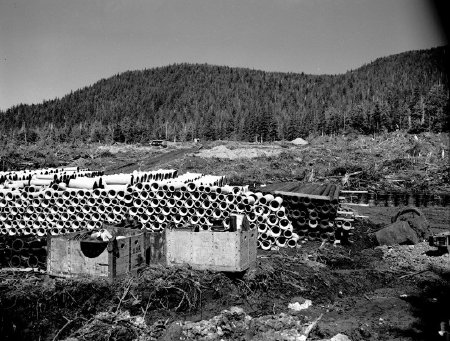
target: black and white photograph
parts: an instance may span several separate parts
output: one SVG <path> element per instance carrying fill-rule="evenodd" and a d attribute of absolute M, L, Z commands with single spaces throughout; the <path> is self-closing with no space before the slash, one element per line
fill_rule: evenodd
<path fill-rule="evenodd" d="M 450 341 L 450 215 L 449 14 L 447 0 L 0 0 L 0 341 L 422 341 Z"/>

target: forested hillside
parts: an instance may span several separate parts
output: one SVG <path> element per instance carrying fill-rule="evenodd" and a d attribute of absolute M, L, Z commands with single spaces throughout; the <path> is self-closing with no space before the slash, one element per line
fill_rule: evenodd
<path fill-rule="evenodd" d="M 220 66 L 183 64 L 137 71 L 129 71 L 99 81 L 93 85 L 73 92 L 60 99 L 51 100 L 37 105 L 18 105 L 0 113 L 0 133 L 21 142 L 34 142 L 40 139 L 59 141 L 69 140 L 138 142 L 160 137 L 181 140 L 187 140 L 197 137 L 207 139 L 233 139 L 254 141 L 256 136 L 265 140 L 291 139 L 312 133 L 334 133 L 353 130 L 365 134 L 402 129 L 413 131 L 442 131 L 448 128 L 448 84 L 445 60 L 448 56 L 448 46 L 425 50 L 408 52 L 378 59 L 357 69 L 338 75 L 315 75 L 265 72 L 248 69 Z"/>

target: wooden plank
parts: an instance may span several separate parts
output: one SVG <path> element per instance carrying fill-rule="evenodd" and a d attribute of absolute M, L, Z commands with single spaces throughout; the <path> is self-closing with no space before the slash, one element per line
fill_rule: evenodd
<path fill-rule="evenodd" d="M 311 199 L 319 200 L 330 201 L 331 200 L 329 196 L 325 196 L 308 194 L 303 193 L 291 192 L 275 191 L 274 193 L 278 195 L 292 196 L 301 197 L 307 197 Z"/>
<path fill-rule="evenodd" d="M 361 193 L 359 194 L 369 193 L 368 191 L 360 190 L 356 191 L 348 190 L 341 190 L 340 193 Z"/>
<path fill-rule="evenodd" d="M 365 204 L 353 203 L 344 202 L 344 203 L 341 204 L 343 205 L 358 206 L 366 207 L 370 206 L 369 204 Z"/>

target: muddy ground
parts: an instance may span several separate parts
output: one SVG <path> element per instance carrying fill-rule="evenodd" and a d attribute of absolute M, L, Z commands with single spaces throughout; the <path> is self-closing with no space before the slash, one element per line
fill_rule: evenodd
<path fill-rule="evenodd" d="M 111 284 L 105 281 L 85 279 L 79 280 L 66 280 L 28 273 L 1 273 L 0 293 L 1 311 L 0 335 L 3 340 L 135 340 L 173 340 L 184 339 L 207 340 L 270 340 L 274 333 L 292 328 L 292 318 L 297 322 L 295 330 L 299 333 L 321 315 L 321 318 L 309 334 L 308 340 L 327 339 L 341 332 L 353 340 L 440 340 L 438 333 L 440 322 L 450 320 L 449 302 L 450 260 L 448 254 L 442 255 L 423 242 L 414 246 L 374 247 L 365 241 L 366 233 L 374 229 L 376 225 L 361 222 L 353 244 L 348 246 L 323 245 L 319 242 L 309 241 L 298 249 L 264 252 L 259 250 L 257 269 L 240 275 L 196 271 L 184 268 L 167 268 L 157 265 L 147 268 L 137 277 L 124 279 Z M 289 303 L 304 303 L 305 299 L 312 300 L 312 306 L 297 312 L 288 308 Z M 238 306 L 245 314 L 229 316 L 220 312 Z M 245 325 L 245 315 L 254 322 Z"/>
<path fill-rule="evenodd" d="M 232 274 L 201 272 L 183 268 L 166 268 L 157 264 L 145 269 L 137 277 L 121 279 L 112 284 L 105 281 L 88 279 L 72 280 L 50 278 L 44 274 L 10 272 L 3 269 L 0 273 L 0 340 L 178 340 L 183 339 L 206 340 L 294 340 L 307 333 L 307 327 L 320 317 L 308 335 L 308 340 L 328 339 L 341 332 L 353 340 L 442 340 L 438 333 L 440 322 L 450 320 L 450 256 L 439 253 L 425 242 L 412 246 L 378 247 L 367 236 L 388 223 L 400 207 L 352 207 L 358 215 L 368 216 L 356 223 L 351 245 L 324 245 L 314 240 L 306 241 L 300 248 L 266 252 L 259 250 L 257 268 L 244 274 Z M 282 143 L 261 146 L 249 143 L 219 142 L 200 144 L 183 143 L 169 144 L 168 148 L 120 145 L 108 146 L 78 146 L 52 152 L 45 162 L 60 162 L 103 170 L 107 173 L 130 172 L 137 169 L 175 168 L 181 173 L 188 171 L 224 175 L 234 184 L 263 183 L 278 181 L 308 180 L 341 182 L 344 172 L 362 171 L 346 187 L 350 189 L 400 189 L 449 192 L 448 135 L 420 135 L 416 138 L 402 133 L 376 137 L 318 137 L 307 146 L 293 146 Z M 448 207 L 421 207 L 434 232 L 450 228 L 450 213 Z M 304 303 L 308 298 L 313 304 L 305 310 L 297 311 L 288 308 L 289 303 Z M 422 153 L 411 157 L 410 152 L 417 145 Z"/>

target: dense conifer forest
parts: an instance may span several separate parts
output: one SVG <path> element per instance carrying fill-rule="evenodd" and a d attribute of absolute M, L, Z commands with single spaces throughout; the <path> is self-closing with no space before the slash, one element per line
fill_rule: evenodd
<path fill-rule="evenodd" d="M 137 71 L 127 71 L 73 92 L 59 99 L 50 100 L 36 105 L 18 105 L 0 112 L 0 133 L 3 138 L 14 139 L 19 143 L 33 143 L 39 140 L 47 140 L 57 142 L 82 140 L 88 142 L 145 142 L 154 138 L 166 138 L 170 140 L 189 140 L 196 137 L 209 140 L 220 139 L 231 139 L 252 141 L 256 139 L 266 141 L 305 137 L 311 133 L 326 134 L 352 132 L 370 134 L 401 129 L 412 132 L 448 130 L 448 101 L 449 97 L 446 60 L 448 56 L 448 46 L 424 50 L 407 52 L 378 59 L 357 69 L 336 75 L 316 75 L 269 72 L 223 66 L 180 64 Z"/>

